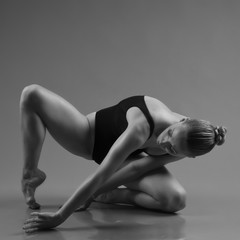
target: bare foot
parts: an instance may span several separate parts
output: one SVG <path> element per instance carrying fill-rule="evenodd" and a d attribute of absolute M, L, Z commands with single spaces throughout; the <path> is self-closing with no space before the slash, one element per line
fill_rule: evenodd
<path fill-rule="evenodd" d="M 46 178 L 46 174 L 42 171 L 38 169 L 34 172 L 29 172 L 26 174 L 25 175 L 22 180 L 22 191 L 24 195 L 26 203 L 29 207 L 30 208 L 35 210 L 40 208 L 40 204 L 37 203 L 34 196 L 36 188 L 43 183 Z"/>

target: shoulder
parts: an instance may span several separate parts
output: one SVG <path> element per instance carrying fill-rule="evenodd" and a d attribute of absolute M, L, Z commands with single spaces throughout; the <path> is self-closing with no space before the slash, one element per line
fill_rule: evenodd
<path fill-rule="evenodd" d="M 127 111 L 126 118 L 128 122 L 128 126 L 127 128 L 128 132 L 132 135 L 133 138 L 138 139 L 142 142 L 144 143 L 148 138 L 150 133 L 150 127 L 148 122 L 145 116 L 141 110 L 137 107 L 132 107 Z"/>
<path fill-rule="evenodd" d="M 139 136 L 143 136 L 148 138 L 150 133 L 150 125 L 143 112 L 136 106 L 137 107 L 133 107 L 129 108 L 126 114 L 126 118 L 128 123 L 129 129 L 134 128 L 134 131 L 135 135 Z M 155 98 L 148 96 L 144 96 L 144 100 L 147 108 L 153 120 L 154 124 L 155 125 L 160 122 L 164 122 L 167 115 L 168 116 L 171 112 L 171 110 L 163 103 L 159 100 Z"/>
<path fill-rule="evenodd" d="M 152 117 L 155 127 L 159 128 L 157 127 L 161 126 L 166 125 L 172 117 L 173 113 L 169 107 L 161 101 L 155 98 L 149 96 L 145 96 L 145 102 L 149 112 Z"/>
<path fill-rule="evenodd" d="M 171 110 L 168 106 L 161 101 L 155 98 L 149 96 L 145 96 L 145 101 L 148 109 L 154 120 L 155 124 L 160 123 L 166 123 L 166 122 L 170 123 L 173 121 L 178 121 L 184 118 L 186 118 L 187 117 L 183 115 Z"/>
<path fill-rule="evenodd" d="M 168 106 L 158 99 L 150 96 L 144 96 L 144 99 L 147 106 L 150 112 L 151 111 L 166 111 L 171 112 L 171 111 Z"/>

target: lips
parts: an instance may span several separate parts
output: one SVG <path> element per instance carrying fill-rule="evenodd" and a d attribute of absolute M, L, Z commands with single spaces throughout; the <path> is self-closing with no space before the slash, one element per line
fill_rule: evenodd
<path fill-rule="evenodd" d="M 167 145 L 166 143 L 159 143 L 159 147 L 163 150 L 166 151 Z"/>

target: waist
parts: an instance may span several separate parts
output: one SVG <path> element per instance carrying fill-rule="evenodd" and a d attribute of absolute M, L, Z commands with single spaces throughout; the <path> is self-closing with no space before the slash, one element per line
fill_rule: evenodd
<path fill-rule="evenodd" d="M 92 160 L 94 146 L 95 140 L 95 126 L 96 112 L 93 112 L 91 113 L 86 116 L 88 120 L 90 129 L 90 134 L 91 136 L 90 135 L 91 140 L 90 149 L 91 158 Z"/>

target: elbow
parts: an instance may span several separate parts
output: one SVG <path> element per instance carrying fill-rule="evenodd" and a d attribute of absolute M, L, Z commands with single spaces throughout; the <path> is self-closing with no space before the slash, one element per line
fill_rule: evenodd
<path fill-rule="evenodd" d="M 131 171 L 133 176 L 137 176 L 141 175 L 142 171 L 139 165 L 137 164 L 135 163 L 137 162 L 132 162 L 130 167 L 130 171 Z"/>
<path fill-rule="evenodd" d="M 85 181 L 82 186 L 86 187 L 85 188 L 85 192 L 86 190 L 85 194 L 90 195 L 91 195 L 98 189 L 103 185 L 106 180 L 107 179 L 103 176 L 97 176 L 91 175 L 93 176 L 89 176 Z"/>
<path fill-rule="evenodd" d="M 106 172 L 103 174 L 99 175 L 96 177 L 94 177 L 94 179 L 93 183 L 96 189 L 100 188 L 111 176 L 113 174 L 110 174 Z"/>

